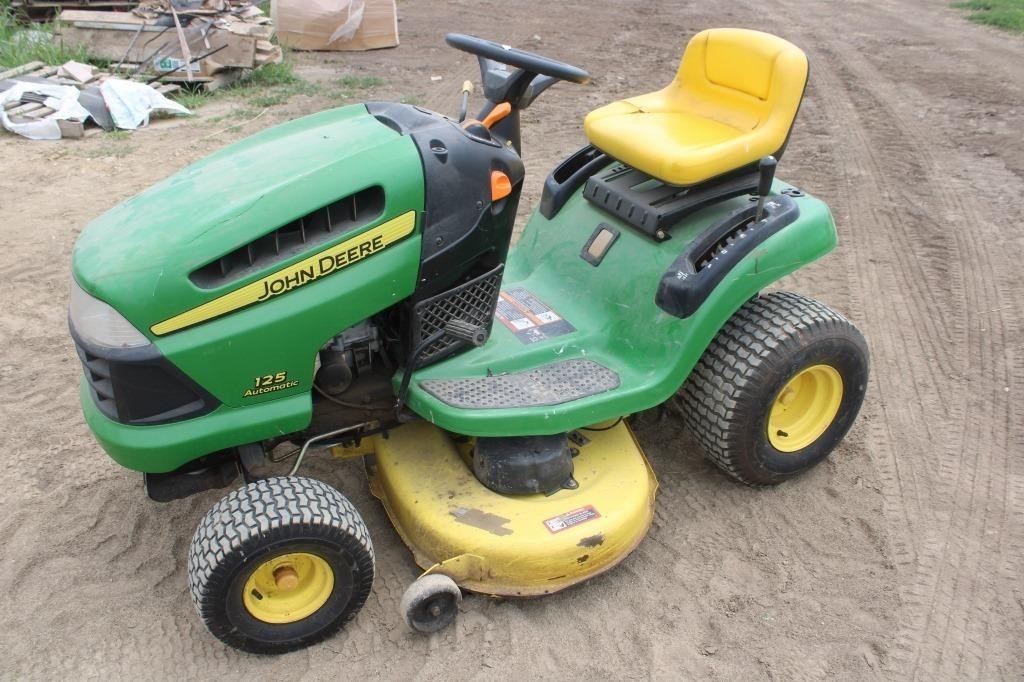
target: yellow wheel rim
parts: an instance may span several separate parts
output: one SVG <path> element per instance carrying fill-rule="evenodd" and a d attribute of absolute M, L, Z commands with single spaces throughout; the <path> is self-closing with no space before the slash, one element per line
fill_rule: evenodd
<path fill-rule="evenodd" d="M 245 583 L 243 597 L 244 606 L 253 617 L 266 623 L 281 624 L 296 622 L 313 614 L 325 604 L 333 591 L 334 583 L 334 574 L 328 563 L 319 556 L 308 553 L 292 553 L 275 557 L 258 566 Z"/>
<path fill-rule="evenodd" d="M 843 381 L 838 371 L 833 366 L 821 364 L 803 369 L 781 389 L 774 400 L 768 420 L 768 440 L 776 450 L 787 453 L 798 451 L 810 445 L 822 435 L 833 421 L 838 413 L 843 394 Z"/>

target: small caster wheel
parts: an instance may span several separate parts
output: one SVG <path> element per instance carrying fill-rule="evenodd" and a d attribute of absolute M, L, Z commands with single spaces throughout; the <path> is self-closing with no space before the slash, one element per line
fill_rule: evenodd
<path fill-rule="evenodd" d="M 430 574 L 419 578 L 407 588 L 400 602 L 400 610 L 407 625 L 413 630 L 424 633 L 429 633 L 439 631 L 454 621 L 462 600 L 461 590 L 449 576 L 441 574 Z"/>

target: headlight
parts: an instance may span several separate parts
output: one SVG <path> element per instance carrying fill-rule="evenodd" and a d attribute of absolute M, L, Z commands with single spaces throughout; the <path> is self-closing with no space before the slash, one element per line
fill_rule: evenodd
<path fill-rule="evenodd" d="M 150 341 L 112 307 L 88 294 L 72 278 L 69 305 L 69 318 L 74 331 L 87 343 L 109 348 L 131 348 L 149 345 Z"/>

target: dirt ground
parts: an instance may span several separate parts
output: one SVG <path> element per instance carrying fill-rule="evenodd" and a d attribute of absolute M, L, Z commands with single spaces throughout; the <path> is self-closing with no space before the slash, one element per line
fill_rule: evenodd
<path fill-rule="evenodd" d="M 763 492 L 733 484 L 705 462 L 674 416 L 642 415 L 637 430 L 662 484 L 654 526 L 637 551 L 615 570 L 573 590 L 542 600 L 500 602 L 469 595 L 456 626 L 428 638 L 407 632 L 398 615 L 398 599 L 417 571 L 355 465 L 316 460 L 308 471 L 349 494 L 370 525 L 378 556 L 378 576 L 366 607 L 346 631 L 311 649 L 272 659 L 229 651 L 203 630 L 186 591 L 185 555 L 193 530 L 220 492 L 160 506 L 145 497 L 139 476 L 109 461 L 83 425 L 76 397 L 80 371 L 65 324 L 70 250 L 81 227 L 108 208 L 210 151 L 266 126 L 339 103 L 329 88 L 315 96 L 300 95 L 232 131 L 218 132 L 249 117 L 231 97 L 208 104 L 194 120 L 165 122 L 128 137 L 39 144 L 0 134 L 0 378 L 7 397 L 0 405 L 6 466 L 0 476 L 0 678 L 442 678 L 517 679 L 527 677 L 794 679 L 819 678 L 1020 679 L 1024 674 L 1024 337 L 1021 297 L 1024 292 L 1024 39 L 968 23 L 945 0 L 650 2 L 401 1 L 401 48 L 362 54 L 298 55 L 300 74 L 325 85 L 348 73 L 384 79 L 359 99 L 403 99 L 452 113 L 462 80 L 476 77 L 475 60 L 442 45 L 446 30 L 473 32 L 576 63 L 596 76 L 591 86 L 559 85 L 524 115 L 525 156 L 529 170 L 524 208 L 536 203 L 544 176 L 556 161 L 583 143 L 581 120 L 587 110 L 622 96 L 652 90 L 670 79 L 686 39 L 704 27 L 730 25 L 767 29 L 801 45 L 811 57 L 811 81 L 780 176 L 826 199 L 835 213 L 842 241 L 836 252 L 780 285 L 832 303 L 862 327 L 873 352 L 872 378 L 864 410 L 848 438 L 828 462 L 796 481 Z"/>

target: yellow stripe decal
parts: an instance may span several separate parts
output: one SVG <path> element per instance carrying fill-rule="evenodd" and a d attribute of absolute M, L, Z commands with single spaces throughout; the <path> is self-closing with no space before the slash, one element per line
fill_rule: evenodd
<path fill-rule="evenodd" d="M 346 240 L 274 273 L 197 307 L 151 326 L 152 333 L 162 335 L 183 329 L 272 298 L 331 274 L 360 261 L 411 234 L 415 227 L 415 211 L 410 211 L 372 229 Z"/>

